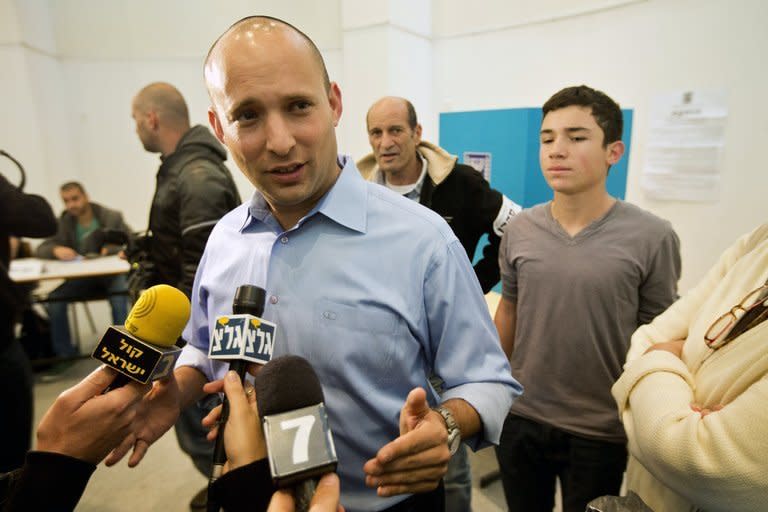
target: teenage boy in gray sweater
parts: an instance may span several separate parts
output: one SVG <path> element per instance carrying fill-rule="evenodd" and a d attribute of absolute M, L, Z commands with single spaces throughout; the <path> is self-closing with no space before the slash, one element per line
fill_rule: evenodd
<path fill-rule="evenodd" d="M 540 137 L 540 161 L 543 174 L 554 195 L 552 201 L 527 210 L 513 218 L 505 229 L 499 255 L 503 291 L 495 319 L 503 349 L 511 360 L 512 372 L 525 387 L 525 395 L 515 402 L 506 421 L 497 453 L 509 510 L 552 511 L 556 476 L 561 482 L 564 512 L 583 511 L 590 500 L 601 495 L 618 494 L 627 457 L 626 438 L 609 391 L 620 374 L 631 335 L 638 326 L 649 322 L 675 300 L 680 269 L 679 241 L 669 222 L 609 195 L 605 185 L 610 166 L 619 161 L 626 149 L 621 139 L 623 125 L 620 107 L 605 94 L 583 85 L 561 90 L 545 102 Z"/>

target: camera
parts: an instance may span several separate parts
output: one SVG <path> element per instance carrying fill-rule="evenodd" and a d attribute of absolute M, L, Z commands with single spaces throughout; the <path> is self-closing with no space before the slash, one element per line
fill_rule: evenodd
<path fill-rule="evenodd" d="M 128 277 L 128 291 L 130 299 L 133 303 L 137 301 L 142 292 L 151 286 L 154 273 L 154 265 L 150 258 L 150 248 L 152 240 L 152 235 L 150 231 L 130 233 L 120 230 L 103 228 L 95 231 L 90 235 L 87 243 L 90 249 L 94 249 L 96 253 L 100 252 L 101 248 L 108 245 L 121 246 L 130 265 L 130 269 Z"/>

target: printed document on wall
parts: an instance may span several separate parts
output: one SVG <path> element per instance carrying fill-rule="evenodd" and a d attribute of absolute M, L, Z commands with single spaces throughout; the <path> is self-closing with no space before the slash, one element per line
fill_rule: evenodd
<path fill-rule="evenodd" d="M 726 91 L 689 90 L 660 95 L 654 98 L 651 105 L 648 141 L 642 179 L 642 187 L 647 196 L 655 199 L 691 201 L 716 201 L 719 196 L 726 123 L 728 112 Z"/>
<path fill-rule="evenodd" d="M 472 167 L 482 174 L 486 181 L 490 183 L 491 177 L 491 163 L 492 155 L 488 152 L 473 152 L 465 151 L 463 154 L 463 163 Z"/>

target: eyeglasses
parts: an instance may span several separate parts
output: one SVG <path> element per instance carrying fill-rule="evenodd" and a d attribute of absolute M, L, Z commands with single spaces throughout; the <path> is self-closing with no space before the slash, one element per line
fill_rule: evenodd
<path fill-rule="evenodd" d="M 714 321 L 707 331 L 704 338 L 708 347 L 716 351 L 737 336 L 729 336 L 740 319 L 744 317 L 750 311 L 761 306 L 768 310 L 768 297 L 763 297 L 758 300 L 761 294 L 768 289 L 768 281 L 767 283 L 748 293 L 738 304 L 734 306 L 727 312 Z"/>

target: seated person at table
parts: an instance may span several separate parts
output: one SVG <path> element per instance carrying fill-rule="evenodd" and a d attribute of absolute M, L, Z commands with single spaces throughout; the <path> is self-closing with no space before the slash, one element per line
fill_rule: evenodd
<path fill-rule="evenodd" d="M 60 187 L 60 193 L 66 209 L 59 218 L 57 234 L 41 244 L 37 250 L 37 257 L 68 261 L 77 259 L 87 254 L 96 253 L 103 255 L 114 254 L 120 250 L 117 246 L 95 247 L 92 241 L 97 237 L 88 237 L 100 228 L 122 230 L 130 233 L 130 228 L 124 221 L 121 213 L 92 202 L 79 182 L 67 182 Z M 71 341 L 67 311 L 67 301 L 107 295 L 111 306 L 113 323 L 122 324 L 127 316 L 128 308 L 126 276 L 122 275 L 83 278 L 68 280 L 49 294 L 48 309 L 51 325 L 53 351 L 58 356 L 71 356 L 77 352 Z"/>

